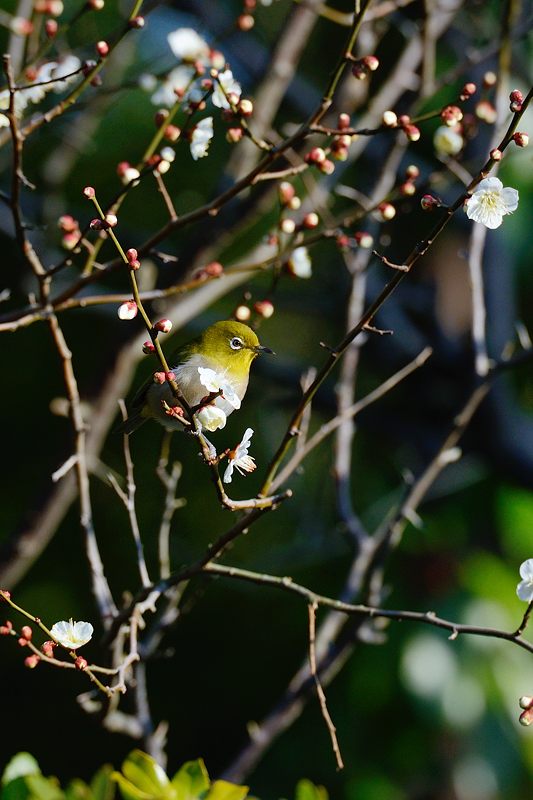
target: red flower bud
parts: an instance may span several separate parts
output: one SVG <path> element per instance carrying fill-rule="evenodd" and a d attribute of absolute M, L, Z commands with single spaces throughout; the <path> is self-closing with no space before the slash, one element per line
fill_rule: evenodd
<path fill-rule="evenodd" d="M 345 113 L 341 113 L 338 117 L 337 126 L 339 130 L 344 130 L 350 128 L 350 118 L 349 114 Z"/>
<path fill-rule="evenodd" d="M 172 324 L 171 320 L 167 318 L 164 318 L 155 323 L 154 329 L 160 332 L 166 333 L 170 332 L 172 328 Z"/>
<path fill-rule="evenodd" d="M 2 626 L 0 626 L 0 635 L 9 635 L 11 632 L 13 628 L 12 622 L 8 620 L 6 620 L 5 624 Z"/>
<path fill-rule="evenodd" d="M 36 654 L 32 654 L 24 659 L 24 664 L 27 668 L 32 669 L 34 669 L 38 664 L 40 660 L 40 657 Z"/>
<path fill-rule="evenodd" d="M 83 671 L 87 668 L 88 664 L 87 660 L 81 656 L 78 656 L 75 660 L 74 664 L 75 664 L 76 669 Z"/>
<path fill-rule="evenodd" d="M 309 163 L 319 164 L 323 163 L 326 159 L 326 154 L 323 148 L 319 147 L 314 147 L 305 157 L 305 161 Z"/>
<path fill-rule="evenodd" d="M 109 46 L 107 42 L 102 40 L 102 41 L 97 42 L 96 46 L 96 50 L 97 52 L 102 58 L 107 56 L 109 52 Z"/>
<path fill-rule="evenodd" d="M 523 102 L 523 95 L 521 91 L 516 89 L 510 92 L 509 98 L 511 103 L 515 103 L 514 102 L 522 104 Z"/>
<path fill-rule="evenodd" d="M 308 229 L 313 229 L 317 227 L 319 223 L 319 219 L 318 215 L 314 212 L 310 212 L 305 215 L 302 221 L 303 226 Z"/>
<path fill-rule="evenodd" d="M 50 640 L 43 642 L 41 650 L 44 655 L 49 658 L 52 658 L 54 654 L 54 648 L 56 645 L 56 643 Z"/>
<path fill-rule="evenodd" d="M 26 625 L 21 628 L 21 634 L 26 640 L 31 641 L 33 632 L 31 627 L 27 625 Z"/>
<path fill-rule="evenodd" d="M 378 207 L 378 211 L 380 216 L 383 221 L 389 221 L 394 218 L 396 214 L 396 210 L 392 204 L 388 202 L 381 202 Z"/>
<path fill-rule="evenodd" d="M 58 29 L 58 24 L 56 20 L 52 19 L 47 19 L 45 22 L 45 31 L 47 38 L 52 39 L 56 36 Z"/>
<path fill-rule="evenodd" d="M 295 189 L 293 185 L 286 181 L 284 181 L 279 184 L 278 191 L 279 200 L 282 205 L 288 205 L 295 195 Z"/>
<path fill-rule="evenodd" d="M 166 377 L 165 373 L 166 372 L 158 371 L 154 373 L 153 378 L 154 382 L 160 385 L 164 384 L 166 381 Z"/>
<path fill-rule="evenodd" d="M 335 166 L 334 162 L 329 159 L 325 159 L 319 166 L 320 171 L 324 174 L 330 175 L 335 171 Z"/>
<path fill-rule="evenodd" d="M 271 317 L 274 312 L 274 306 L 271 301 L 267 300 L 257 301 L 254 305 L 254 310 L 261 316 L 266 319 Z"/>
<path fill-rule="evenodd" d="M 219 277 L 223 272 L 223 268 L 222 264 L 216 261 L 214 261 L 207 264 L 204 268 L 204 270 L 208 276 L 213 277 Z"/>
<path fill-rule="evenodd" d="M 155 347 L 152 341 L 148 340 L 143 343 L 142 348 L 143 352 L 146 354 L 151 354 L 155 352 Z"/>
<path fill-rule="evenodd" d="M 405 173 L 407 178 L 412 180 L 417 178 L 420 174 L 420 172 L 419 168 L 415 165 L 409 165 L 406 169 Z"/>
<path fill-rule="evenodd" d="M 143 16 L 137 16 L 135 17 L 129 21 L 129 27 L 135 29 L 139 29 L 143 28 L 145 24 L 145 20 Z"/>
<path fill-rule="evenodd" d="M 523 132 L 514 132 L 513 139 L 516 145 L 520 147 L 524 147 L 528 146 L 529 142 L 529 137 L 527 133 Z"/>
<path fill-rule="evenodd" d="M 255 22 L 254 17 L 250 14 L 241 14 L 237 19 L 237 26 L 239 30 L 246 32 L 250 30 L 254 27 Z"/>
<path fill-rule="evenodd" d="M 356 232 L 354 237 L 357 244 L 361 247 L 365 249 L 370 249 L 373 245 L 374 241 L 372 236 L 368 232 L 362 231 L 358 231 L 360 232 Z"/>
<path fill-rule="evenodd" d="M 83 193 L 87 199 L 93 199 L 95 196 L 95 192 L 94 188 L 90 186 L 86 186 L 83 191 Z"/>
<path fill-rule="evenodd" d="M 420 200 L 422 210 L 429 212 L 434 210 L 440 206 L 440 201 L 432 195 L 426 193 Z"/>

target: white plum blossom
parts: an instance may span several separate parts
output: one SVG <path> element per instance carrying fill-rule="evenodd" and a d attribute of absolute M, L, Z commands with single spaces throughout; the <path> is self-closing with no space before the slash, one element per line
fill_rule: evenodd
<path fill-rule="evenodd" d="M 241 400 L 234 390 L 230 383 L 226 381 L 224 375 L 220 374 L 209 368 L 197 367 L 200 378 L 200 383 L 207 389 L 209 393 L 215 393 L 222 390 L 222 397 L 235 409 L 239 409 L 241 405 Z"/>
<path fill-rule="evenodd" d="M 294 249 L 288 261 L 287 265 L 290 273 L 297 277 L 306 279 L 311 277 L 312 273 L 312 263 L 307 249 L 304 245 Z"/>
<path fill-rule="evenodd" d="M 215 405 L 206 405 L 195 415 L 202 428 L 203 428 L 211 432 L 225 427 L 226 421 L 226 415 L 222 409 Z"/>
<path fill-rule="evenodd" d="M 512 213 L 517 209 L 519 197 L 517 190 L 511 187 L 504 187 L 501 181 L 495 177 L 490 177 L 482 180 L 466 204 L 466 213 L 469 219 L 482 224 L 491 229 L 499 227 L 502 223 L 503 216 Z"/>
<path fill-rule="evenodd" d="M 453 156 L 458 154 L 461 150 L 463 148 L 464 142 L 463 138 L 459 132 L 447 126 L 440 126 L 435 132 L 433 139 L 433 144 L 437 153 L 444 156 Z"/>
<path fill-rule="evenodd" d="M 7 114 L 10 103 L 10 94 L 8 89 L 0 91 L 0 128 L 5 127 L 9 127 L 9 120 Z M 27 100 L 21 92 L 16 92 L 14 98 L 14 112 L 16 118 L 20 118 L 27 105 Z"/>
<path fill-rule="evenodd" d="M 180 65 L 169 72 L 162 84 L 154 93 L 151 97 L 151 101 L 154 105 L 171 107 L 176 101 L 178 93 L 186 92 L 190 87 L 195 74 L 194 68 L 184 65 Z"/>
<path fill-rule="evenodd" d="M 208 45 L 200 35 L 193 28 L 180 28 L 170 33 L 167 38 L 170 47 L 175 57 L 184 61 L 192 62 L 205 60 L 209 57 L 210 49 Z"/>
<path fill-rule="evenodd" d="M 229 109 L 230 105 L 227 99 L 227 95 L 232 94 L 240 98 L 242 91 L 240 84 L 234 78 L 231 70 L 227 69 L 218 73 L 214 81 L 214 90 L 212 96 L 213 103 L 216 107 L 224 109 Z"/>
<path fill-rule="evenodd" d="M 208 149 L 214 134 L 213 129 L 213 117 L 206 117 L 199 122 L 192 131 L 190 145 L 190 149 L 192 157 L 195 160 L 204 157 L 208 154 Z"/>
<path fill-rule="evenodd" d="M 525 602 L 531 602 L 533 599 L 533 558 L 530 558 L 522 563 L 519 570 L 522 581 L 517 585 L 516 592 L 519 599 Z"/>
<path fill-rule="evenodd" d="M 51 62 L 44 66 L 49 68 L 49 77 L 45 77 L 45 73 L 42 66 L 39 75 L 39 80 L 51 80 L 58 81 L 51 85 L 51 89 L 56 93 L 60 93 L 66 90 L 71 83 L 77 80 L 80 74 L 72 74 L 78 72 L 81 67 L 81 62 L 79 58 L 71 54 L 65 57 L 61 62 Z"/>
<path fill-rule="evenodd" d="M 242 475 L 254 471 L 256 468 L 255 460 L 248 453 L 250 442 L 254 432 L 252 428 L 247 428 L 241 441 L 233 451 L 228 454 L 228 464 L 224 473 L 223 479 L 224 483 L 231 483 L 234 468 Z"/>
<path fill-rule="evenodd" d="M 68 649 L 74 650 L 86 644 L 92 638 L 93 632 L 93 627 L 91 623 L 81 621 L 73 622 L 72 618 L 68 621 L 61 621 L 54 624 L 50 631 L 52 638 Z"/>

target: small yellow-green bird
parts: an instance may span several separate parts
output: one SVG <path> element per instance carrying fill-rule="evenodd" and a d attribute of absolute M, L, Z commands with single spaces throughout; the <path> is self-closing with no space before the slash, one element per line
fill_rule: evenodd
<path fill-rule="evenodd" d="M 209 404 L 197 411 L 196 418 L 204 429 L 211 431 L 224 427 L 227 416 L 240 406 L 247 389 L 251 364 L 260 353 L 274 353 L 270 349 L 261 345 L 255 332 L 245 324 L 230 319 L 212 324 L 193 340 L 182 346 L 171 355 L 168 361 L 182 396 L 190 407 L 198 406 L 211 393 L 221 393 Z M 129 416 L 121 427 L 122 431 L 129 434 L 150 418 L 155 419 L 168 430 L 183 430 L 183 424 L 172 415 L 172 408 L 178 405 L 167 381 L 159 383 L 150 377 L 140 388 L 133 399 Z"/>

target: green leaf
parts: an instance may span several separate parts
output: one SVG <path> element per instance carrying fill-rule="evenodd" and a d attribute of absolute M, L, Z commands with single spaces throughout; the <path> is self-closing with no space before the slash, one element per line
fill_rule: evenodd
<path fill-rule="evenodd" d="M 210 790 L 205 799 L 206 800 L 244 800 L 248 795 L 248 787 L 244 786 L 240 786 L 224 781 L 220 780 L 214 782 L 211 786 Z"/>
<path fill-rule="evenodd" d="M 297 784 L 296 789 L 295 800 L 328 800 L 328 793 L 324 787 L 315 785 L 310 781 L 306 779 L 302 779 Z"/>
<path fill-rule="evenodd" d="M 2 775 L 1 782 L 3 786 L 19 777 L 35 774 L 41 774 L 41 771 L 35 758 L 29 752 L 20 752 L 11 759 L 6 766 Z"/>
<path fill-rule="evenodd" d="M 206 767 L 202 759 L 197 759 L 199 760 L 186 762 L 174 776 L 172 780 L 172 784 L 176 793 L 176 800 L 196 800 L 201 797 L 203 793 L 209 789 L 210 782 Z"/>
<path fill-rule="evenodd" d="M 93 800 L 113 800 L 115 793 L 115 787 L 111 777 L 113 771 L 111 765 L 103 765 L 95 774 L 91 781 L 90 787 Z"/>
<path fill-rule="evenodd" d="M 154 795 L 150 793 L 144 792 L 137 788 L 133 783 L 129 781 L 119 772 L 113 772 L 111 776 L 113 780 L 117 783 L 121 794 L 124 800 L 154 800 Z"/>
<path fill-rule="evenodd" d="M 168 777 L 162 767 L 158 764 L 154 758 L 139 750 L 134 750 L 127 757 L 122 766 L 122 770 L 124 775 L 136 788 L 154 798 L 174 798 L 174 790 Z"/>
<path fill-rule="evenodd" d="M 10 781 L 7 785 L 2 788 L 0 795 L 1 800 L 28 800 L 29 796 L 29 790 L 26 784 L 24 777 L 19 777 Z"/>

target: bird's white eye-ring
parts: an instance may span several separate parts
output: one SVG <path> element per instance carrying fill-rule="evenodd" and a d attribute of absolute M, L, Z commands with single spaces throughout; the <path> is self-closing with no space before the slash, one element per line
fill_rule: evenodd
<path fill-rule="evenodd" d="M 238 337 L 233 337 L 230 341 L 230 347 L 235 350 L 243 349 L 244 345 L 244 344 L 242 340 Z"/>

